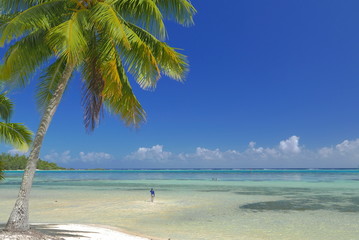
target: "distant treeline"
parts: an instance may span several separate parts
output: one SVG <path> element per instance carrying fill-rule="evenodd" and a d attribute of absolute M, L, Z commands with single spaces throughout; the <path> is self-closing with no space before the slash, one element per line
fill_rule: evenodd
<path fill-rule="evenodd" d="M 21 170 L 25 169 L 27 161 L 27 157 L 26 156 L 18 155 L 11 155 L 6 153 L 2 153 L 1 155 L 0 153 L 0 164 L 3 168 L 5 170 Z M 65 168 L 60 167 L 55 163 L 48 162 L 40 159 L 39 160 L 37 164 L 37 169 L 44 170 L 65 170 Z"/>

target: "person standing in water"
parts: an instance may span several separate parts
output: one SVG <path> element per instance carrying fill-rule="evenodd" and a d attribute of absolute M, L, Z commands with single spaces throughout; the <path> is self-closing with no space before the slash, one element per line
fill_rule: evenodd
<path fill-rule="evenodd" d="M 155 192 L 152 187 L 150 191 L 151 195 L 151 202 L 153 202 L 155 197 Z"/>

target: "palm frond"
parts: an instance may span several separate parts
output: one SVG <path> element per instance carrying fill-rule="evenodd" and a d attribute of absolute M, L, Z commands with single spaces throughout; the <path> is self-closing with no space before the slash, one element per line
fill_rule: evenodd
<path fill-rule="evenodd" d="M 157 82 L 160 77 L 160 70 L 157 61 L 148 45 L 145 44 L 141 41 L 135 41 L 134 38 L 131 42 L 131 50 L 129 50 L 120 46 L 119 47 L 123 61 L 128 70 L 135 78 L 140 87 L 144 89 L 152 89 L 156 87 Z"/>
<path fill-rule="evenodd" d="M 76 65 L 80 63 L 83 59 L 83 55 L 87 50 L 88 46 L 84 31 L 83 25 L 88 21 L 88 10 L 84 9 L 73 13 L 70 19 L 55 27 L 50 29 L 48 32 L 47 39 L 48 44 L 52 47 L 59 57 L 65 57 L 67 62 L 70 64 Z"/>
<path fill-rule="evenodd" d="M 5 24 L 19 14 L 17 13 L 13 13 L 15 14 L 0 14 L 0 28 Z"/>
<path fill-rule="evenodd" d="M 47 2 L 53 1 L 55 0 L 0 0 L 0 7 L 1 11 L 0 12 L 7 13 L 12 13 L 25 10 L 26 9 L 35 5 Z"/>
<path fill-rule="evenodd" d="M 98 41 L 95 33 L 93 33 L 92 39 L 90 43 L 90 47 L 83 65 L 82 70 L 82 76 L 84 80 L 83 87 L 82 101 L 82 105 L 84 109 L 84 122 L 85 128 L 89 131 L 93 131 L 98 124 L 102 115 L 103 96 L 102 95 L 105 83 L 103 77 L 101 73 L 101 62 L 99 58 L 98 46 Z"/>
<path fill-rule="evenodd" d="M 125 29 L 124 20 L 119 17 L 116 12 L 111 5 L 105 2 L 98 2 L 91 10 L 91 19 L 96 25 L 97 29 L 101 32 L 108 34 L 107 36 L 113 39 L 115 42 L 117 44 L 125 46 L 128 49 L 130 49 L 129 41 L 124 29 Z"/>
<path fill-rule="evenodd" d="M 51 49 L 46 45 L 45 40 L 45 31 L 37 31 L 25 37 L 18 41 L 13 45 L 9 48 L 4 58 L 4 62 L 0 67 L 0 79 L 5 80 L 12 80 L 7 82 L 11 84 L 24 85 L 27 79 L 35 72 L 37 68 L 43 64 L 52 54 Z"/>
<path fill-rule="evenodd" d="M 186 26 L 192 25 L 194 23 L 193 21 L 193 17 L 196 12 L 196 10 L 189 0 L 156 0 L 156 3 L 165 18 L 169 19 L 173 19 L 180 24 Z"/>
<path fill-rule="evenodd" d="M 13 111 L 13 105 L 12 101 L 8 98 L 6 97 L 5 93 L 1 93 L 0 96 L 0 118 L 6 121 L 7 123 L 10 119 Z"/>
<path fill-rule="evenodd" d="M 152 0 L 117 0 L 113 1 L 113 5 L 118 14 L 127 21 L 142 27 L 153 34 L 161 39 L 166 39 L 166 31 L 164 23 L 162 14 L 160 10 L 156 4 L 156 1 Z"/>
<path fill-rule="evenodd" d="M 100 37 L 100 41 L 97 43 L 99 56 L 98 58 L 101 73 L 105 84 L 103 88 L 102 96 L 108 109 L 114 114 L 119 115 L 126 125 L 139 126 L 140 123 L 145 121 L 145 113 L 133 92 L 129 82 L 124 68 L 122 62 L 116 49 L 115 43 L 110 39 Z"/>
<path fill-rule="evenodd" d="M 8 123 L 0 122 L 0 141 L 4 142 L 4 143 L 12 145 L 18 149 L 21 150 L 26 151 L 31 143 L 32 139 L 32 132 L 28 130 L 25 126 L 19 123 Z"/>
<path fill-rule="evenodd" d="M 42 113 L 48 105 L 49 102 L 56 90 L 59 84 L 66 67 L 66 60 L 63 58 L 59 58 L 52 64 L 45 69 L 43 74 L 41 77 L 39 82 L 37 86 L 36 96 L 38 108 L 39 108 Z"/>
<path fill-rule="evenodd" d="M 153 55 L 159 64 L 161 71 L 167 76 L 172 78 L 176 80 L 183 81 L 186 73 L 188 70 L 188 65 L 187 61 L 186 56 L 181 54 L 176 51 L 177 49 L 173 48 L 169 46 L 164 42 L 160 41 L 154 36 L 142 29 L 130 23 L 125 24 L 130 30 L 134 32 L 135 37 L 133 38 L 138 38 L 146 44 L 150 48 Z"/>
<path fill-rule="evenodd" d="M 31 30 L 45 29 L 49 29 L 53 20 L 64 14 L 66 10 L 65 5 L 66 7 L 67 1 L 65 0 L 53 0 L 55 1 L 46 2 L 33 6 L 18 14 L 14 17 L 10 19 L 0 27 L 0 35 L 1 33 L 0 42 L 0 46 L 3 46 L 5 43 L 10 41 L 25 34 Z"/>
<path fill-rule="evenodd" d="M 106 43 L 108 44 L 103 44 L 102 52 L 110 54 L 114 46 L 119 48 L 130 73 L 134 75 L 137 81 L 142 88 L 153 88 L 156 84 L 160 76 L 160 71 L 156 60 L 152 53 L 150 48 L 133 33 L 133 31 L 129 31 L 125 24 L 126 24 L 125 20 L 120 17 L 112 7 L 112 6 L 106 3 L 99 2 L 92 10 L 91 19 L 96 23 L 96 27 L 100 34 L 111 40 Z M 115 68 L 115 62 L 113 62 L 111 68 Z"/>
<path fill-rule="evenodd" d="M 117 70 L 118 75 L 121 82 L 116 84 L 113 84 L 111 88 L 114 94 L 108 94 L 105 98 L 106 105 L 110 111 L 114 114 L 119 115 L 126 125 L 131 126 L 138 127 L 142 123 L 146 121 L 146 114 L 144 110 L 139 102 L 133 92 L 120 58 L 117 56 L 116 60 Z M 122 93 L 118 96 L 119 91 Z"/>

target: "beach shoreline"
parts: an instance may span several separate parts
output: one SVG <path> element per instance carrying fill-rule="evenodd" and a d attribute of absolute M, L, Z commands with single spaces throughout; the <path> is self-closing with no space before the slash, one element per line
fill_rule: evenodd
<path fill-rule="evenodd" d="M 131 233 L 122 229 L 115 227 L 106 225 L 94 224 L 73 224 L 69 223 L 65 224 L 49 223 L 32 223 L 31 226 L 31 230 L 26 234 L 0 231 L 0 239 L 9 240 L 23 240 L 41 239 L 45 240 L 49 239 L 68 240 L 88 240 L 92 239 L 101 240 L 165 240 L 163 239 L 146 236 L 141 235 L 136 233 Z M 4 229 L 5 224 L 0 224 L 1 230 Z"/>

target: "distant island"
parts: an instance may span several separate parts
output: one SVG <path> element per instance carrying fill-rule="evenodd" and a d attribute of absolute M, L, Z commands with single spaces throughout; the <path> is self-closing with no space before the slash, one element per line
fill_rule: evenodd
<path fill-rule="evenodd" d="M 1 153 L 0 156 L 0 161 L 1 161 L 4 168 L 4 170 L 24 170 L 26 166 L 27 158 L 26 156 L 18 155 L 13 155 L 6 153 Z M 55 163 L 51 162 L 49 162 L 39 159 L 39 160 L 37 164 L 37 169 L 42 170 L 66 170 L 68 169 L 59 166 Z"/>

